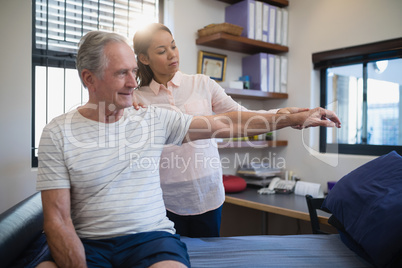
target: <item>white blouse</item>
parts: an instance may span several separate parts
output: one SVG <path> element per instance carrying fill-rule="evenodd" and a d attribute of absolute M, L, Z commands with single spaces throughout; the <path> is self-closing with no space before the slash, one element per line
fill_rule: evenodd
<path fill-rule="evenodd" d="M 214 139 L 200 140 L 184 144 L 180 146 L 172 145 L 166 146 L 162 153 L 160 163 L 160 173 L 163 196 L 167 210 L 180 215 L 197 215 L 218 208 L 223 204 L 225 196 L 222 178 L 222 169 L 218 149 Z M 187 75 L 178 71 L 171 81 L 167 82 L 167 88 L 153 80 L 149 86 L 142 87 L 135 93 L 139 103 L 179 110 L 187 114 L 196 115 L 209 115 L 241 110 L 249 110 L 234 101 L 231 97 L 226 94 L 221 86 L 207 76 L 199 74 L 193 75 Z M 271 110 L 270 113 L 276 113 L 278 110 Z"/>

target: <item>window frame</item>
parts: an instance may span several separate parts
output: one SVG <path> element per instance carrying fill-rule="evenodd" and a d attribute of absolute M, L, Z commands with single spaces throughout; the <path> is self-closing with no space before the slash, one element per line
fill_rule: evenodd
<path fill-rule="evenodd" d="M 37 66 L 57 67 L 67 69 L 76 69 L 75 63 L 76 55 L 75 53 L 63 52 L 58 52 L 46 49 L 40 49 L 36 48 L 36 0 L 32 0 L 32 51 L 31 58 L 32 66 L 31 73 L 32 77 L 31 82 L 32 101 L 31 124 L 31 166 L 34 168 L 38 167 L 38 158 L 35 154 L 36 147 L 35 146 L 35 132 L 36 128 L 35 121 L 36 97 L 36 90 L 35 86 L 36 80 L 36 75 L 35 71 Z M 158 20 L 162 23 L 164 19 L 164 0 L 158 0 Z M 47 117 L 45 122 L 48 122 Z"/>
<path fill-rule="evenodd" d="M 327 103 L 327 68 L 344 66 L 354 64 L 363 64 L 363 72 L 369 62 L 390 59 L 402 58 L 402 38 L 398 38 L 361 45 L 321 52 L 311 54 L 314 69 L 319 71 L 320 79 L 320 107 L 326 107 Z M 327 129 L 323 127 L 320 127 L 320 134 L 319 149 L 320 153 L 333 153 L 363 155 L 382 155 L 394 150 L 401 154 L 402 154 L 402 146 L 391 145 L 348 144 L 332 143 L 327 145 Z M 367 79 L 367 77 L 363 77 L 363 79 Z"/>

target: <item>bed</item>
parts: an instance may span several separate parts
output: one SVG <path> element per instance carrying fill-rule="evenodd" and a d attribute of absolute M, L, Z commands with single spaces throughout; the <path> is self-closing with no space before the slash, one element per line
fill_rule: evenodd
<path fill-rule="evenodd" d="M 402 262 L 402 157 L 397 152 L 393 151 L 370 161 L 347 174 L 336 183 L 322 203 L 321 209 L 331 212 L 330 223 L 338 230 L 339 234 L 334 235 L 322 234 L 278 236 L 254 236 L 219 238 L 182 238 L 187 245 L 192 267 L 336 267 L 371 267 L 402 268 Z"/>
<path fill-rule="evenodd" d="M 196 268 L 219 267 L 285 267 L 326 267 L 324 268 L 339 267 L 345 268 L 352 267 L 374 267 L 345 246 L 338 235 L 334 234 L 332 235 L 315 235 L 257 236 L 222 237 L 218 238 L 192 238 L 182 237 L 182 239 L 187 245 L 192 267 Z"/>
<path fill-rule="evenodd" d="M 338 181 L 323 202 L 322 207 L 331 212 L 339 234 L 328 235 L 324 234 L 275 236 L 249 236 L 210 238 L 193 238 L 181 237 L 187 246 L 192 267 L 254 267 L 339 267 L 343 268 L 354 267 L 385 267 L 389 268 L 402 267 L 402 157 L 394 151 L 371 161 L 351 172 Z M 8 210 L 0 214 L 0 261 L 1 267 L 33 267 L 38 260 L 40 255 L 45 253 L 48 249 L 42 232 L 43 216 L 40 194 L 36 193 Z"/>
<path fill-rule="evenodd" d="M 212 238 L 193 238 L 181 237 L 187 245 L 192 267 L 294 267 L 371 267 L 368 263 L 346 247 L 340 240 L 339 235 L 304 235 L 282 236 L 247 236 Z M 40 194 L 36 193 L 30 197 L 0 215 L 0 259 L 1 267 L 35 267 L 40 256 L 48 251 L 42 228 L 43 220 Z"/>

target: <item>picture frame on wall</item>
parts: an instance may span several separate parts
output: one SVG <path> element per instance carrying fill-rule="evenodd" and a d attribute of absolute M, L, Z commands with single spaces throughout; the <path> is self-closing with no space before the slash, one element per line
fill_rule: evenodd
<path fill-rule="evenodd" d="M 209 76 L 210 78 L 220 82 L 225 80 L 226 67 L 227 63 L 227 56 L 225 55 L 207 52 L 205 51 L 199 51 L 198 60 L 198 64 L 197 73 L 203 74 Z"/>

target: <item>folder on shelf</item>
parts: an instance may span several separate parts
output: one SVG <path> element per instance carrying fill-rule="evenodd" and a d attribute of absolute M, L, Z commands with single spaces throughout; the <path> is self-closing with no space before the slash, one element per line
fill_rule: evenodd
<path fill-rule="evenodd" d="M 283 93 L 287 93 L 287 71 L 288 65 L 287 60 L 288 62 L 287 56 L 280 56 L 281 60 L 281 72 L 280 70 L 281 75 L 279 76 L 281 76 L 280 81 L 281 79 L 280 92 Z"/>
<path fill-rule="evenodd" d="M 283 32 L 282 25 L 282 10 L 281 8 L 277 8 L 276 11 L 276 21 L 275 38 L 275 43 L 277 44 L 281 44 L 282 42 L 282 30 Z"/>
<path fill-rule="evenodd" d="M 225 22 L 237 25 L 243 27 L 243 30 L 241 36 L 243 36 L 251 39 L 255 39 L 255 10 L 256 10 L 255 6 L 256 4 L 254 0 L 245 0 L 226 7 L 225 10 Z"/>
<path fill-rule="evenodd" d="M 281 67 L 281 57 L 277 55 L 275 55 L 275 70 L 274 74 L 275 78 L 274 85 L 274 92 L 279 93 L 281 92 L 281 79 L 280 75 Z"/>
<path fill-rule="evenodd" d="M 275 39 L 276 35 L 275 33 L 276 27 L 276 10 L 277 8 L 275 6 L 269 5 L 269 19 L 268 36 L 268 42 L 271 43 L 275 43 Z"/>
<path fill-rule="evenodd" d="M 268 70 L 268 61 L 266 53 L 260 53 L 252 55 L 242 58 L 242 75 L 244 76 L 246 75 L 250 77 L 250 85 L 251 89 L 255 89 L 260 90 L 266 92 L 268 91 L 268 82 L 267 78 Z"/>
<path fill-rule="evenodd" d="M 263 39 L 263 3 L 259 1 L 256 1 L 255 4 L 255 39 L 258 40 L 262 41 Z"/>
<path fill-rule="evenodd" d="M 268 91 L 270 92 L 274 92 L 275 71 L 275 55 L 269 54 L 267 55 L 268 61 L 268 72 L 267 76 L 268 84 Z"/>
<path fill-rule="evenodd" d="M 268 38 L 269 24 L 269 6 L 267 3 L 263 3 L 262 18 L 262 41 L 264 42 L 268 42 Z"/>
<path fill-rule="evenodd" d="M 284 46 L 288 46 L 288 11 L 286 9 L 282 9 L 282 43 L 280 43 Z"/>

